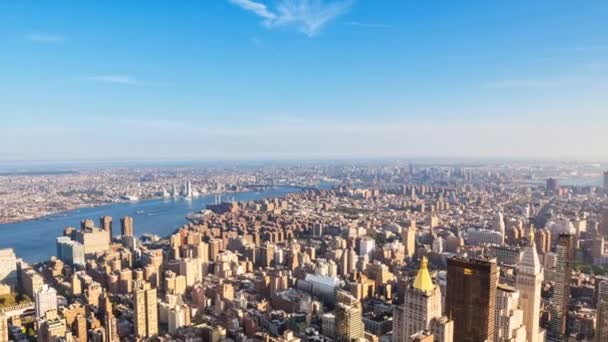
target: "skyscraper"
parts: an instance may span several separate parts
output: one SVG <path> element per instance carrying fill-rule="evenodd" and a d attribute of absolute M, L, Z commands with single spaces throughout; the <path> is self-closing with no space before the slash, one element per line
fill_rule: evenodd
<path fill-rule="evenodd" d="M 570 283 L 572 264 L 574 257 L 574 239 L 572 235 L 568 234 L 560 234 L 558 238 L 558 243 L 556 247 L 557 260 L 554 275 L 554 291 L 552 303 L 551 318 L 549 325 L 549 340 L 556 341 L 561 341 L 567 333 L 567 318 L 570 296 Z"/>
<path fill-rule="evenodd" d="M 415 254 L 416 240 L 416 232 L 417 230 L 416 225 L 416 221 L 412 219 L 410 226 L 403 231 L 403 244 L 405 247 L 405 253 L 406 257 L 411 258 Z"/>
<path fill-rule="evenodd" d="M 104 323 L 106 339 L 107 342 L 118 342 L 120 341 L 118 333 L 117 322 L 116 318 L 113 313 L 113 307 L 109 297 L 107 293 L 104 293 Z"/>
<path fill-rule="evenodd" d="M 36 317 L 40 318 L 44 317 L 47 312 L 53 310 L 57 310 L 57 293 L 55 289 L 45 284 L 42 289 L 35 293 L 35 297 Z"/>
<path fill-rule="evenodd" d="M 605 171 L 603 174 L 603 188 L 605 193 L 608 193 L 608 171 Z"/>
<path fill-rule="evenodd" d="M 362 312 L 361 303 L 349 293 L 345 291 L 338 290 L 337 293 L 336 302 L 337 302 L 335 311 L 336 327 L 335 333 L 336 335 L 336 341 L 342 342 L 348 342 L 354 339 L 362 338 L 364 335 L 364 327 L 362 317 Z"/>
<path fill-rule="evenodd" d="M 112 228 L 112 217 L 110 216 L 103 216 L 101 217 L 100 218 L 100 226 L 104 231 L 108 232 L 111 241 L 113 235 Z"/>
<path fill-rule="evenodd" d="M 548 178 L 546 181 L 546 188 L 547 192 L 552 193 L 556 193 L 559 188 L 559 184 L 557 180 L 553 178 Z"/>
<path fill-rule="evenodd" d="M 523 311 L 523 316 L 526 327 L 526 338 L 527 342 L 537 342 L 544 341 L 544 336 L 545 332 L 540 330 L 539 326 L 541 299 L 541 289 L 543 278 L 543 271 L 534 242 L 534 233 L 530 234 L 529 244 L 523 250 L 523 254 L 517 269 L 515 288 L 520 292 L 519 306 Z"/>
<path fill-rule="evenodd" d="M 599 282 L 597 286 L 598 287 L 597 294 L 597 321 L 595 335 L 595 342 L 608 342 L 608 280 L 603 280 L 595 279 Z"/>
<path fill-rule="evenodd" d="M 0 312 L 0 342 L 9 342 L 8 323 L 7 317 L 4 313 Z"/>
<path fill-rule="evenodd" d="M 138 289 L 134 291 L 134 315 L 135 335 L 138 337 L 150 337 L 156 335 L 158 332 L 158 313 L 156 289 Z"/>
<path fill-rule="evenodd" d="M 604 203 L 601 210 L 600 227 L 600 232 L 603 236 L 608 235 L 608 204 Z"/>
<path fill-rule="evenodd" d="M 517 307 L 519 306 L 520 293 L 513 288 L 505 285 L 498 285 L 496 293 L 495 322 L 495 334 L 494 341 L 507 342 L 526 342 L 526 328 L 524 324 L 524 319 L 523 310 Z"/>
<path fill-rule="evenodd" d="M 500 232 L 504 237 L 505 231 L 505 224 L 504 217 L 503 213 L 499 210 L 496 214 L 493 224 L 493 230 Z"/>
<path fill-rule="evenodd" d="M 442 316 L 442 303 L 441 292 L 439 286 L 433 283 L 427 267 L 428 262 L 425 256 L 423 257 L 415 280 L 405 289 L 403 303 L 395 307 L 393 319 L 393 341 L 408 341 L 412 335 L 424 330 L 429 330 L 435 334 L 433 327 L 433 320 L 439 320 Z M 449 335 L 444 337 L 443 341 L 452 341 L 453 336 Z M 452 330 L 446 329 L 450 332 Z"/>
<path fill-rule="evenodd" d="M 121 235 L 126 236 L 134 236 L 133 218 L 128 216 L 124 216 L 126 217 L 121 218 Z"/>
<path fill-rule="evenodd" d="M 473 259 L 450 258 L 448 262 L 446 294 L 446 313 L 448 317 L 454 320 L 454 340 L 463 342 L 494 341 L 496 288 L 498 279 L 496 263 L 487 260 Z"/>

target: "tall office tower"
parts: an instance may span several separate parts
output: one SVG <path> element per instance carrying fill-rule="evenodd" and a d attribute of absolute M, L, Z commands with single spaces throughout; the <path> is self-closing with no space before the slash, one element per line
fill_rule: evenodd
<path fill-rule="evenodd" d="M 526 327 L 526 338 L 527 342 L 539 342 L 544 341 L 545 332 L 540 330 L 539 326 L 541 303 L 541 290 L 543 278 L 543 271 L 534 242 L 533 232 L 530 236 L 530 242 L 524 249 L 517 270 L 515 288 L 520 292 L 519 306 L 523 311 L 523 316 Z"/>
<path fill-rule="evenodd" d="M 362 312 L 361 303 L 347 291 L 337 290 L 336 301 L 337 302 L 335 311 L 336 329 L 335 328 L 336 341 L 341 342 L 349 342 L 355 339 L 363 338 L 364 334 L 364 327 L 362 319 Z"/>
<path fill-rule="evenodd" d="M 0 342 L 9 342 L 8 324 L 8 320 L 6 315 L 2 312 L 0 312 Z"/>
<path fill-rule="evenodd" d="M 368 256 L 368 258 L 371 258 L 375 249 L 375 240 L 369 237 L 370 236 L 364 236 L 359 242 L 359 255 L 362 256 Z"/>
<path fill-rule="evenodd" d="M 100 226 L 104 231 L 108 232 L 109 236 L 110 236 L 110 240 L 112 240 L 113 233 L 112 230 L 112 217 L 110 216 L 103 216 L 101 217 L 100 218 Z"/>
<path fill-rule="evenodd" d="M 526 327 L 524 324 L 524 319 L 523 310 L 518 308 L 520 293 L 513 288 L 505 285 L 498 285 L 496 293 L 495 322 L 495 334 L 494 341 L 501 342 L 526 342 Z"/>
<path fill-rule="evenodd" d="M 393 341 L 408 341 L 412 335 L 424 330 L 429 330 L 436 334 L 434 320 L 440 321 L 442 317 L 442 301 L 441 292 L 439 286 L 433 282 L 427 268 L 428 262 L 426 257 L 422 257 L 421 264 L 415 280 L 405 290 L 403 304 L 395 307 L 393 321 Z M 452 341 L 451 330 L 449 332 L 441 341 Z"/>
<path fill-rule="evenodd" d="M 552 304 L 551 319 L 549 324 L 548 339 L 554 341 L 561 341 L 567 333 L 567 318 L 570 295 L 570 283 L 572 263 L 574 256 L 574 239 L 573 235 L 567 234 L 559 234 L 558 241 L 556 248 L 557 260 L 554 275 L 554 291 Z"/>
<path fill-rule="evenodd" d="M 121 235 L 124 236 L 133 236 L 134 234 L 133 218 L 129 216 L 124 216 L 126 217 L 121 218 Z"/>
<path fill-rule="evenodd" d="M 603 174 L 603 188 L 605 193 L 608 193 L 608 171 L 605 171 Z"/>
<path fill-rule="evenodd" d="M 547 192 L 551 193 L 555 193 L 557 192 L 559 188 L 559 184 L 557 180 L 553 178 L 548 178 L 546 181 L 546 188 Z"/>
<path fill-rule="evenodd" d="M 498 280 L 497 267 L 495 263 L 487 260 L 473 259 L 451 258 L 448 262 L 446 293 L 446 315 L 454 320 L 454 340 L 461 342 L 494 341 L 496 288 Z"/>
<path fill-rule="evenodd" d="M 134 291 L 134 315 L 135 335 L 138 337 L 150 337 L 156 335 L 158 332 L 158 313 L 156 289 L 139 289 Z"/>
<path fill-rule="evenodd" d="M 357 262 L 358 260 L 358 256 L 356 252 L 352 248 L 344 252 L 347 254 L 348 259 L 347 270 L 349 274 L 352 274 L 356 269 Z"/>
<path fill-rule="evenodd" d="M 403 231 L 403 244 L 405 248 L 405 256 L 409 258 L 413 257 L 415 253 L 416 243 L 416 232 L 417 230 L 416 225 L 416 221 L 412 219 L 410 226 Z"/>
<path fill-rule="evenodd" d="M 502 235 L 504 239 L 505 233 L 505 224 L 503 212 L 499 210 L 496 214 L 493 224 L 493 230 L 498 232 L 502 234 Z"/>
<path fill-rule="evenodd" d="M 39 318 L 45 317 L 45 314 L 49 311 L 53 310 L 57 310 L 57 293 L 55 289 L 45 284 L 42 289 L 35 293 L 35 298 L 36 316 Z"/>
<path fill-rule="evenodd" d="M 603 280 L 595 279 L 600 282 L 597 285 L 597 321 L 595 335 L 595 342 L 608 342 L 608 280 Z"/>
<path fill-rule="evenodd" d="M 601 210 L 601 215 L 600 232 L 603 236 L 608 235 L 608 203 L 604 203 Z"/>
<path fill-rule="evenodd" d="M 104 322 L 106 341 L 109 342 L 118 342 L 120 341 L 118 333 L 117 320 L 113 313 L 113 307 L 109 297 L 106 292 L 104 295 Z"/>

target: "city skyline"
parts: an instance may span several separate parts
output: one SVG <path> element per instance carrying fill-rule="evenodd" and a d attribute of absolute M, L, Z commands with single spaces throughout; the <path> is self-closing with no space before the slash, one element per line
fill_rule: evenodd
<path fill-rule="evenodd" d="M 136 2 L 106 2 L 98 4 L 4 2 L 0 6 L 0 38 L 4 44 L 0 56 L 0 109 L 3 124 L 0 128 L 0 160 L 201 160 L 400 158 L 435 157 L 606 160 L 608 156 L 600 147 L 608 144 L 604 94 L 608 87 L 608 44 L 603 23 L 608 5 L 590 1 L 585 7 L 565 2 L 534 2 L 445 4 L 386 3 L 361 1 L 227 0 L 210 3 L 180 3 L 150 2 L 144 9 Z"/>

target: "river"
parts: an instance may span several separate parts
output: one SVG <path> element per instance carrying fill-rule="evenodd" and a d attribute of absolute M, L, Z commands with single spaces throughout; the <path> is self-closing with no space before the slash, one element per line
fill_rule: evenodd
<path fill-rule="evenodd" d="M 80 222 L 85 219 L 93 219 L 97 225 L 101 216 L 108 215 L 113 218 L 113 235 L 120 235 L 120 218 L 126 216 L 132 216 L 134 220 L 134 229 L 137 236 L 147 233 L 151 233 L 163 237 L 169 235 L 176 229 L 187 223 L 185 216 L 190 213 L 204 209 L 206 205 L 215 201 L 215 195 L 208 195 L 189 200 L 183 199 L 157 199 L 134 202 L 115 204 L 69 211 L 52 215 L 37 219 L 6 224 L 0 224 L 0 249 L 9 247 L 14 249 L 17 256 L 30 263 L 47 260 L 56 253 L 55 238 L 62 235 L 64 227 L 80 227 Z M 291 193 L 302 192 L 300 188 L 284 187 L 276 187 L 257 191 L 223 194 L 224 198 L 228 196 L 236 201 L 249 201 L 275 197 L 281 197 Z"/>

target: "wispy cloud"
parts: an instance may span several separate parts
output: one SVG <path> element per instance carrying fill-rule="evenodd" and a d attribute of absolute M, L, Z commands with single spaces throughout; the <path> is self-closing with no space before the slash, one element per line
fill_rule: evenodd
<path fill-rule="evenodd" d="M 311 37 L 317 34 L 330 22 L 334 19 L 347 12 L 352 5 L 353 0 L 279 0 L 274 10 L 269 9 L 267 5 L 261 2 L 250 0 L 228 0 L 232 3 L 261 17 L 265 26 L 269 28 L 287 26 L 291 26 L 297 28 L 301 32 Z"/>
<path fill-rule="evenodd" d="M 141 81 L 134 77 L 129 75 L 113 74 L 108 75 L 98 75 L 87 77 L 86 76 L 86 80 L 90 81 L 115 84 L 128 85 L 151 86 L 171 86 L 175 84 L 169 82 L 159 82 Z"/>
<path fill-rule="evenodd" d="M 277 17 L 274 13 L 270 12 L 265 4 L 260 3 L 250 0 L 228 0 L 232 3 L 237 5 L 246 10 L 250 11 L 259 16 L 265 19 L 269 20 L 273 20 Z"/>
<path fill-rule="evenodd" d="M 50 44 L 55 43 L 61 43 L 66 41 L 66 37 L 59 35 L 50 33 L 40 32 L 32 32 L 34 33 L 29 33 L 25 35 L 25 39 L 26 39 L 33 42 L 44 43 L 48 43 Z"/>
<path fill-rule="evenodd" d="M 554 81 L 541 80 L 527 79 L 521 79 L 519 80 L 505 80 L 490 82 L 485 84 L 485 88 L 543 88 L 561 86 L 560 82 Z"/>
<path fill-rule="evenodd" d="M 365 28 L 369 28 L 384 29 L 392 28 L 392 26 L 390 25 L 378 23 L 365 23 L 354 21 L 351 21 L 344 24 L 350 26 Z"/>
<path fill-rule="evenodd" d="M 98 75 L 96 76 L 91 76 L 86 78 L 87 80 L 92 81 L 108 83 L 122 84 L 129 85 L 133 85 L 137 84 L 137 80 L 133 77 L 126 75 Z"/>

